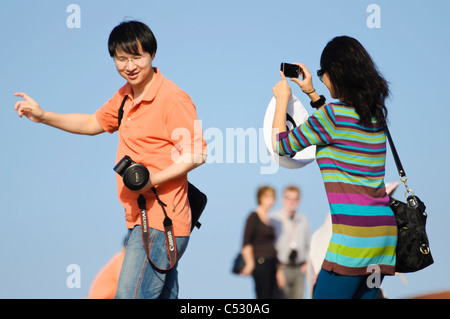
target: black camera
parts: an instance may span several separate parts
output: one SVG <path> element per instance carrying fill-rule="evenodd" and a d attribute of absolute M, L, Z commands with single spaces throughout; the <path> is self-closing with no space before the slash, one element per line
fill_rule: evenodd
<path fill-rule="evenodd" d="M 289 265 L 296 265 L 297 261 L 297 257 L 298 255 L 297 250 L 293 249 L 292 248 L 288 258 L 289 260 Z"/>
<path fill-rule="evenodd" d="M 134 162 L 129 156 L 125 155 L 117 164 L 114 168 L 114 171 L 123 177 L 123 181 L 126 187 L 134 191 L 142 189 L 147 183 L 149 179 L 149 171 L 144 165 Z"/>
<path fill-rule="evenodd" d="M 293 78 L 299 78 L 300 75 L 304 76 L 302 69 L 297 65 L 288 63 L 281 63 L 280 69 L 284 74 L 286 77 Z"/>

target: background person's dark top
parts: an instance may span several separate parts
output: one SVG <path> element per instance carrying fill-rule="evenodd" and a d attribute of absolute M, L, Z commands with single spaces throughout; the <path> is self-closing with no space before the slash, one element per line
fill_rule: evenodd
<path fill-rule="evenodd" d="M 253 246 L 254 257 L 256 258 L 260 257 L 267 258 L 277 258 L 277 254 L 274 243 L 275 239 L 275 233 L 274 229 L 271 225 L 267 225 L 260 220 L 256 212 L 254 212 L 249 215 L 246 222 L 243 239 L 243 246 L 247 245 L 249 244 Z"/>

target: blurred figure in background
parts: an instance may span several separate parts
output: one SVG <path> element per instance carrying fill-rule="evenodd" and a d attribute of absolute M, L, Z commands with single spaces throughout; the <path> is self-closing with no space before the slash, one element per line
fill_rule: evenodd
<path fill-rule="evenodd" d="M 252 212 L 247 219 L 244 231 L 242 254 L 245 264 L 243 269 L 240 274 L 246 276 L 252 275 L 254 280 L 256 296 L 259 299 L 271 299 L 276 298 L 278 294 L 277 275 L 278 265 L 277 254 L 274 243 L 275 237 L 275 232 L 269 220 L 268 214 L 270 210 L 275 202 L 275 190 L 268 186 L 263 186 L 258 189 L 257 194 L 258 205 L 256 211 Z"/>
<path fill-rule="evenodd" d="M 285 188 L 283 194 L 282 203 L 283 201 L 283 208 L 270 216 L 270 221 L 275 231 L 276 236 L 275 245 L 280 263 L 280 267 L 283 272 L 285 280 L 283 288 L 284 297 L 288 299 L 302 299 L 304 295 L 305 278 L 307 267 L 307 258 L 309 253 L 310 239 L 310 231 L 309 222 L 305 215 L 298 212 L 297 209 L 301 201 L 301 194 L 300 189 L 296 186 L 292 185 Z"/>
<path fill-rule="evenodd" d="M 122 250 L 114 255 L 108 262 L 99 272 L 94 279 L 91 285 L 90 290 L 88 295 L 88 299 L 114 299 L 115 293 L 116 293 L 119 276 L 121 270 L 124 257 L 127 240 L 128 236 L 124 240 Z"/>

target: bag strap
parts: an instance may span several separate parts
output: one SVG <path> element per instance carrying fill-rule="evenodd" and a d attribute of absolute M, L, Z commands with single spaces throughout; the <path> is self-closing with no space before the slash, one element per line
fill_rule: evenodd
<path fill-rule="evenodd" d="M 401 178 L 405 177 L 407 175 L 406 174 L 403 167 L 393 141 L 391 135 L 387 126 L 385 126 L 387 138 L 390 145 L 391 150 L 394 158 L 395 163 L 397 167 L 398 172 Z"/>
<path fill-rule="evenodd" d="M 128 97 L 128 95 L 125 95 L 125 96 L 122 102 L 118 111 L 118 127 L 120 127 L 122 118 L 123 118 L 123 111 L 124 105 Z"/>
<path fill-rule="evenodd" d="M 393 156 L 401 181 L 404 183 L 406 189 L 405 196 L 407 198 L 409 197 L 408 194 L 411 194 L 411 196 L 415 196 L 414 195 L 413 191 L 409 188 L 408 187 L 407 182 L 407 178 L 406 173 L 401 162 L 395 146 L 388 128 L 386 124 L 385 128 L 387 137 Z"/>

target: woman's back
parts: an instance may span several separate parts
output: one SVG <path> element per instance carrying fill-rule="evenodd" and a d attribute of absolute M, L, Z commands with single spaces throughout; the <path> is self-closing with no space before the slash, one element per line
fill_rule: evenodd
<path fill-rule="evenodd" d="M 365 275 L 369 265 L 378 264 L 383 274 L 395 274 L 395 250 L 397 238 L 397 227 L 393 213 L 389 206 L 389 198 L 386 192 L 384 182 L 386 150 L 386 138 L 384 126 L 379 126 L 374 119 L 372 125 L 361 125 L 358 114 L 354 108 L 344 103 L 339 102 L 325 105 L 316 112 L 302 125 L 285 134 L 279 134 L 279 150 L 286 155 L 312 145 L 317 145 L 316 158 L 322 174 L 332 217 L 333 233 L 323 267 L 324 269 L 345 275 Z"/>

